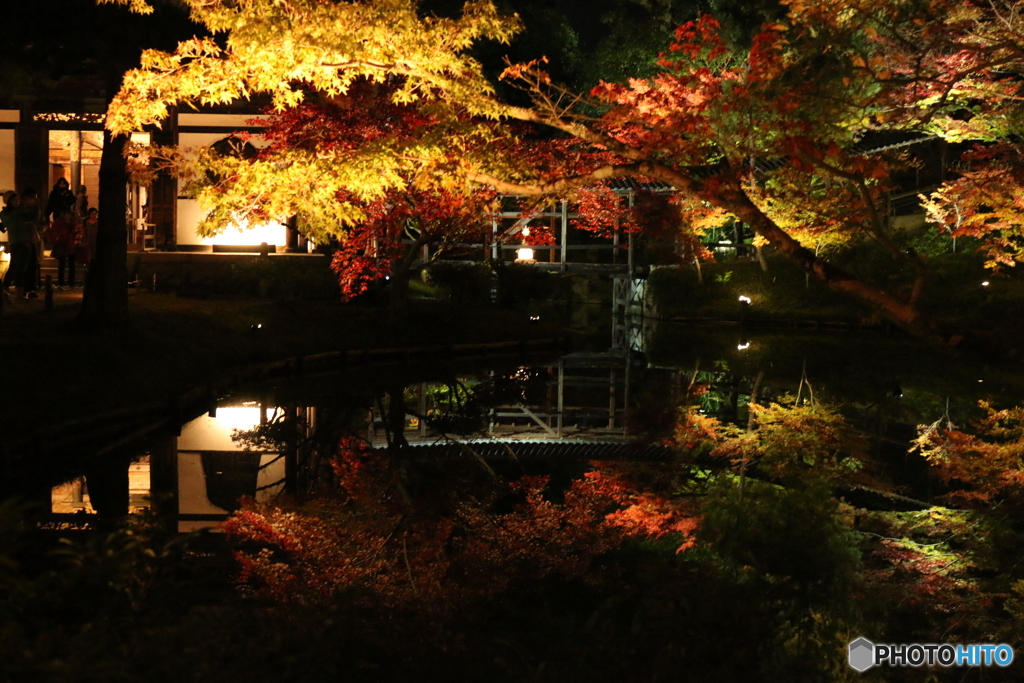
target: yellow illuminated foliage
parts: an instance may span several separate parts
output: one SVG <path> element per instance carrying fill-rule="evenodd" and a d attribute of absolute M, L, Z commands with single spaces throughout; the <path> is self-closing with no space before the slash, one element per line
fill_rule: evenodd
<path fill-rule="evenodd" d="M 326 2 L 322 0 L 184 0 L 193 21 L 206 27 L 214 36 L 183 41 L 173 54 L 152 49 L 143 52 L 140 68 L 126 73 L 122 88 L 108 110 L 107 127 L 117 133 L 127 133 L 166 118 L 169 106 L 178 102 L 203 105 L 222 104 L 260 94 L 270 94 L 279 111 L 302 101 L 307 88 L 331 95 L 345 94 L 356 80 L 365 79 L 380 82 L 401 75 L 403 84 L 393 93 L 396 101 L 409 102 L 424 98 L 455 101 L 475 115 L 496 116 L 500 110 L 487 95 L 493 92 L 477 61 L 465 53 L 480 40 L 508 41 L 519 28 L 518 18 L 501 16 L 490 2 L 467 1 L 460 19 L 420 16 L 414 0 L 367 0 L 363 2 Z M 107 0 L 139 10 L 145 7 L 143 0 Z"/>
<path fill-rule="evenodd" d="M 160 120 L 172 104 L 218 104 L 257 94 L 269 95 L 278 111 L 290 110 L 305 99 L 342 97 L 361 81 L 389 85 L 392 101 L 429 109 L 433 122 L 416 137 L 377 140 L 361 149 L 296 148 L 255 164 L 202 157 L 192 171 L 190 190 L 214 210 L 203 230 L 212 230 L 248 213 L 308 215 L 310 234 L 328 234 L 361 219 L 356 205 L 328 207 L 328 197 L 341 189 L 364 201 L 414 184 L 452 188 L 485 185 L 501 192 L 563 198 L 580 186 L 618 177 L 642 177 L 666 182 L 691 201 L 734 216 L 809 274 L 844 294 L 852 296 L 910 332 L 939 344 L 955 344 L 958 338 L 916 310 L 928 268 L 921 257 L 894 244 L 882 200 L 892 169 L 906 164 L 896 155 L 864 155 L 855 150 L 878 132 L 932 133 L 952 141 L 1010 139 L 1022 131 L 1020 76 L 1024 71 L 1024 14 L 1016 0 L 846 0 L 824 3 L 789 0 L 787 21 L 763 27 L 747 51 L 728 46 L 711 16 L 680 26 L 655 78 L 601 84 L 585 97 L 561 88 L 536 64 L 510 66 L 504 77 L 533 98 L 529 108 L 500 103 L 468 49 L 483 40 L 507 41 L 520 28 L 516 17 L 501 17 L 488 1 L 467 2 L 459 19 L 421 16 L 414 0 L 183 0 L 197 22 L 206 26 L 214 37 L 187 41 L 172 54 L 147 50 L 140 68 L 129 72 L 109 112 L 107 126 L 123 133 Z M 909 301 L 856 278 L 814 253 L 856 235 L 868 236 L 915 272 Z M 602 164 L 566 164 L 553 173 L 515 150 L 512 126 L 480 124 L 516 118 L 576 138 L 585 152 L 608 154 Z M 1002 251 L 1011 263 L 1020 237 L 1017 200 L 995 221 L 980 216 L 970 224 L 971 235 L 1010 242 Z M 222 181 L 205 183 L 198 174 L 209 171 Z M 949 192 L 934 199 L 947 204 L 955 198 Z M 139 0 L 115 0 L 136 7 Z"/>

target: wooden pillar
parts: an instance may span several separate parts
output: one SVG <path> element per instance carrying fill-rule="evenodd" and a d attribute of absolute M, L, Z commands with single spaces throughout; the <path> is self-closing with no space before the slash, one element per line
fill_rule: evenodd
<path fill-rule="evenodd" d="M 33 122 L 31 109 L 26 106 L 21 111 L 21 123 L 15 127 L 15 189 L 20 195 L 28 188 L 34 188 L 38 193 L 41 206 L 45 206 L 46 196 L 50 187 L 49 178 L 49 132 L 47 128 Z"/>
<path fill-rule="evenodd" d="M 155 178 L 149 194 L 150 211 L 149 220 L 154 226 L 154 237 L 152 246 L 159 250 L 174 250 L 177 244 L 176 217 L 178 190 L 177 180 L 166 172 L 160 172 Z M 160 128 L 155 127 L 150 130 L 152 143 L 162 145 L 177 145 L 179 140 L 178 133 L 178 120 L 177 109 L 173 107 Z"/>
<path fill-rule="evenodd" d="M 176 518 L 178 513 L 178 462 L 177 437 L 172 434 L 168 434 L 159 438 L 150 449 L 150 484 L 151 498 L 154 511 L 161 518 L 166 518 L 172 527 L 177 528 Z"/>
<path fill-rule="evenodd" d="M 77 196 L 79 186 L 82 184 L 81 177 L 82 165 L 81 161 L 82 147 L 82 131 L 73 131 L 73 136 L 71 146 L 70 190 Z"/>
<path fill-rule="evenodd" d="M 609 384 L 609 411 L 608 428 L 612 430 L 615 426 L 617 405 L 616 407 L 616 371 L 614 367 L 610 369 Z"/>
<path fill-rule="evenodd" d="M 295 496 L 301 489 L 299 480 L 298 443 L 300 439 L 304 435 L 301 428 L 302 422 L 300 418 L 298 406 L 290 405 L 285 408 L 285 418 L 290 437 L 285 443 L 286 452 L 284 454 L 285 478 L 284 491 L 290 495 Z"/>

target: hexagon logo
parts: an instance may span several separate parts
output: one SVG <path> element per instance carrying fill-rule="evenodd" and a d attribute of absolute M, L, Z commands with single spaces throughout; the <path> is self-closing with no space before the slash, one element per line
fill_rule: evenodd
<path fill-rule="evenodd" d="M 848 650 L 848 661 L 850 666 L 859 672 L 863 672 L 870 668 L 874 665 L 874 644 L 865 638 L 861 637 L 849 643 Z"/>

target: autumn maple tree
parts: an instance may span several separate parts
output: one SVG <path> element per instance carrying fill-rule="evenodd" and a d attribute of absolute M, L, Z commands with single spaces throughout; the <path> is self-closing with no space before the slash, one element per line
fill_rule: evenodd
<path fill-rule="evenodd" d="M 486 470 L 471 458 L 417 463 L 420 479 L 444 481 L 421 487 L 411 495 L 398 484 L 403 475 L 389 451 L 372 449 L 357 436 L 345 436 L 332 463 L 339 488 L 325 491 L 296 509 L 249 504 L 225 524 L 225 529 L 240 545 L 236 557 L 243 568 L 240 579 L 269 597 L 284 601 L 321 601 L 346 588 L 364 590 L 368 603 L 437 618 L 454 607 L 468 608 L 478 601 L 499 595 L 511 585 L 539 580 L 552 573 L 581 579 L 594 569 L 595 559 L 631 538 L 670 538 L 681 551 L 691 545 L 696 520 L 686 503 L 673 502 L 658 491 L 642 488 L 624 472 L 608 468 L 591 470 L 562 489 L 554 487 L 549 476 L 531 475 L 505 480 Z"/>
<path fill-rule="evenodd" d="M 918 310 L 928 268 L 922 256 L 899 247 L 890 232 L 884 206 L 884 194 L 894 187 L 893 175 L 907 163 L 897 152 L 865 153 L 859 144 L 877 133 L 900 131 L 958 140 L 1010 135 L 1016 86 L 1010 76 L 1019 64 L 1011 33 L 995 25 L 1019 20 L 1016 13 L 999 14 L 1001 5 L 982 3 L 840 3 L 821 6 L 791 1 L 787 22 L 764 26 L 747 52 L 738 52 L 723 40 L 716 20 L 708 16 L 679 28 L 675 41 L 662 59 L 663 72 L 652 78 L 598 86 L 591 93 L 593 107 L 604 107 L 605 113 L 597 120 L 576 108 L 537 69 L 514 67 L 506 73 L 534 95 L 534 108 L 514 113 L 614 151 L 630 163 L 601 169 L 608 174 L 633 173 L 661 179 L 683 193 L 744 221 L 765 241 L 832 288 L 855 297 L 911 332 L 942 345 L 959 341 Z M 813 248 L 857 238 L 874 240 L 914 274 L 914 283 L 907 298 L 896 296 L 830 264 Z M 993 245 L 1012 237 L 1012 225 L 976 203 L 980 216 L 969 229 Z"/>
<path fill-rule="evenodd" d="M 351 185 L 369 195 L 407 186 L 410 178 L 431 174 L 452 185 L 467 183 L 534 197 L 563 197 L 612 177 L 648 177 L 668 183 L 684 201 L 683 219 L 704 220 L 712 210 L 733 216 L 814 278 L 854 298 L 915 335 L 941 345 L 956 345 L 962 339 L 919 311 L 929 267 L 922 256 L 899 247 L 888 224 L 883 200 L 909 159 L 897 151 L 870 151 L 871 134 L 899 132 L 956 141 L 1002 141 L 1013 149 L 1021 59 L 1021 19 L 1014 3 L 947 0 L 920 2 L 850 0 L 826 5 L 788 0 L 785 20 L 764 26 L 745 49 L 728 44 L 711 15 L 680 27 L 653 77 L 601 84 L 583 96 L 552 83 L 540 64 L 512 65 L 504 75 L 533 98 L 530 107 L 501 103 L 468 49 L 479 40 L 508 41 L 518 28 L 515 18 L 500 17 L 489 3 L 467 3 L 460 19 L 420 16 L 415 3 L 289 1 L 276 3 L 188 2 L 193 18 L 222 38 L 184 42 L 174 54 L 147 52 L 139 69 L 129 74 L 107 120 L 113 131 L 128 131 L 161 118 L 173 102 L 218 103 L 260 92 L 271 94 L 279 111 L 297 106 L 312 91 L 331 97 L 345 94 L 359 79 L 395 83 L 394 102 L 430 106 L 446 138 L 424 134 L 423 145 L 370 145 L 344 157 L 280 167 L 280 176 L 352 174 Z M 546 173 L 519 159 L 475 156 L 461 142 L 482 135 L 513 139 L 518 133 L 507 126 L 483 126 L 481 122 L 521 120 L 566 136 L 606 155 L 606 162 Z M 954 228 L 987 239 L 1009 263 L 1018 251 L 1014 201 L 985 205 L 961 183 L 934 195 L 934 217 L 962 216 Z M 828 262 L 821 247 L 864 239 L 878 244 L 913 276 L 907 296 L 894 294 Z M 1015 188 L 1010 155 L 987 152 L 1009 191 Z M 232 190 L 210 204 L 232 208 Z M 252 199 L 244 185 L 238 193 Z"/>
<path fill-rule="evenodd" d="M 951 502 L 983 507 L 996 504 L 1018 510 L 1022 502 L 1019 489 L 1024 477 L 1024 409 L 1017 407 L 1009 409 L 997 409 L 987 402 L 983 402 L 984 417 L 974 421 L 968 428 L 958 428 L 946 416 L 931 424 L 921 427 L 913 448 L 927 459 L 940 479 L 951 488 L 945 497 Z"/>
<path fill-rule="evenodd" d="M 487 216 L 494 208 L 497 193 L 485 187 L 448 181 L 439 173 L 387 163 L 379 169 L 390 181 L 372 187 L 358 180 L 365 168 L 346 175 L 345 166 L 373 163 L 378 151 L 389 147 L 397 154 L 412 146 L 443 148 L 444 127 L 431 109 L 393 101 L 395 88 L 360 81 L 344 96 L 318 102 L 306 102 L 267 117 L 261 137 L 270 143 L 253 158 L 236 164 L 229 180 L 231 198 L 242 199 L 242 186 L 250 188 L 247 205 L 237 201 L 219 205 L 204 223 L 215 226 L 220 215 L 247 215 L 267 221 L 284 211 L 296 214 L 305 235 L 319 242 L 338 241 L 331 265 L 338 275 L 344 300 L 365 292 L 375 280 L 389 279 L 392 307 L 400 307 L 404 302 L 411 267 L 426 246 L 437 256 L 465 244 L 492 240 Z M 224 192 L 221 173 L 191 175 L 193 193 L 200 198 Z M 481 150 L 493 137 L 486 126 L 466 125 L 462 142 L 469 150 Z M 215 153 L 205 156 L 209 169 L 219 170 L 225 159 Z M 452 164 L 440 151 L 434 161 L 435 170 Z M 328 157 L 337 161 L 332 170 L 324 167 Z M 291 173 L 279 173 L 285 166 Z"/>

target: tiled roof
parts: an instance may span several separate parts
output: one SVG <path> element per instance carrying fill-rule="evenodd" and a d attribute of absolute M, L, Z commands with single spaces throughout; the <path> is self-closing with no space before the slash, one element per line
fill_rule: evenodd
<path fill-rule="evenodd" d="M 616 192 L 623 192 L 644 190 L 645 191 L 660 192 L 670 191 L 673 189 L 671 185 L 659 181 L 648 179 L 639 180 L 633 177 L 616 177 L 606 181 L 609 187 Z"/>
<path fill-rule="evenodd" d="M 902 147 L 906 147 L 933 140 L 938 139 L 936 135 L 910 131 L 876 131 L 867 134 L 850 149 L 852 153 L 865 155 Z"/>
<path fill-rule="evenodd" d="M 518 460 L 614 460 L 663 461 L 672 458 L 673 450 L 664 445 L 627 442 L 604 442 L 568 440 L 532 441 L 505 440 L 501 441 L 478 441 L 462 444 L 441 443 L 423 446 L 411 446 L 418 457 L 426 456 L 440 458 L 465 457 L 465 446 L 469 447 L 485 460 L 510 461 L 513 452 Z"/>

